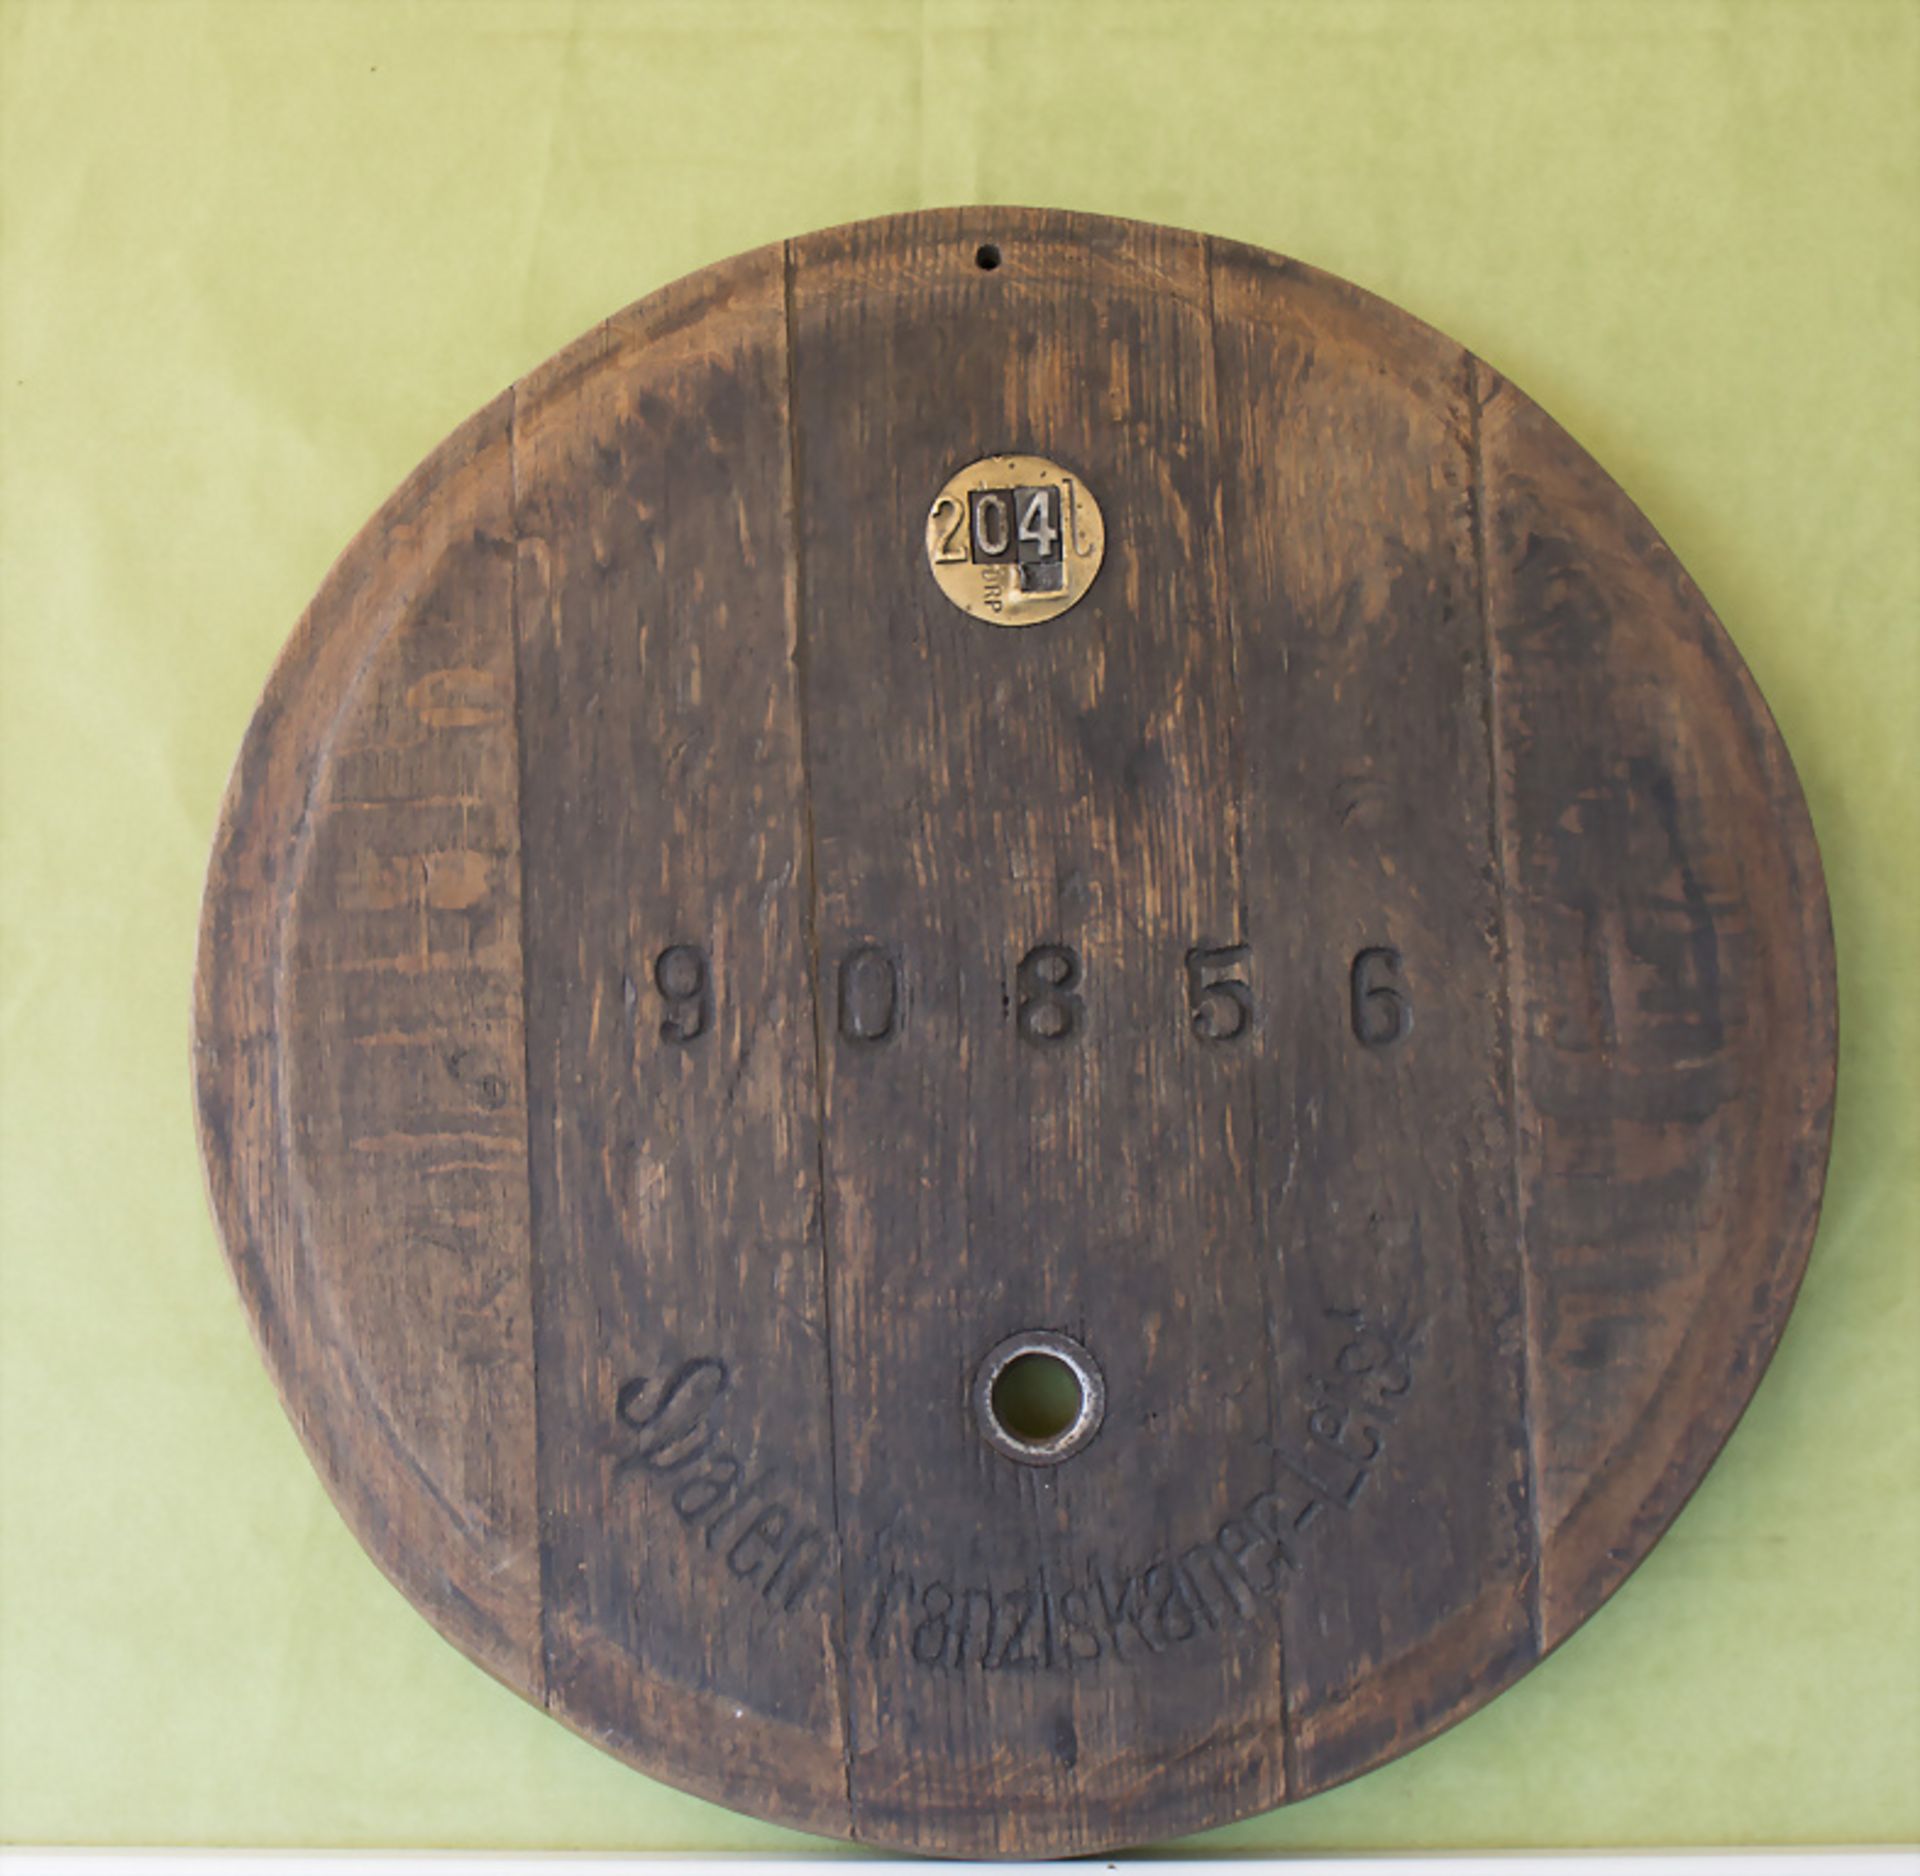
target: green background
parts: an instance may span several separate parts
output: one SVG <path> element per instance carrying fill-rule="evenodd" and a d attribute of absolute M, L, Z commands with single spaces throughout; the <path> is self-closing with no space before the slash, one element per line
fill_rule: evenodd
<path fill-rule="evenodd" d="M 576 1740 L 465 1663 L 381 1579 L 329 1508 L 255 1358 L 203 1205 L 187 1096 L 186 1007 L 202 867 L 226 770 L 272 658 L 336 552 L 403 474 L 465 415 L 609 311 L 680 274 L 790 231 L 926 204 L 992 199 L 1081 207 L 1212 230 L 1295 254 L 1385 294 L 1476 349 L 1554 411 L 1646 508 L 1716 605 L 1778 715 L 1808 793 L 1832 888 L 1843 1003 L 1842 1101 L 1825 1219 L 1801 1302 L 1758 1400 L 1691 1509 L 1614 1603 L 1526 1682 L 1441 1740 L 1358 1784 L 1209 1838 L 1215 1848 L 1865 1841 L 1920 1837 L 1920 1286 L 1916 1286 L 1916 739 L 1920 737 L 1920 7 L 1913 4 L 1064 4 L 1062 0 L 586 5 L 0 0 L 4 137 L 0 802 L 5 867 L 0 1322 L 0 1834 L 17 1841 L 748 1848 L 809 1843 L 651 1784 Z"/>

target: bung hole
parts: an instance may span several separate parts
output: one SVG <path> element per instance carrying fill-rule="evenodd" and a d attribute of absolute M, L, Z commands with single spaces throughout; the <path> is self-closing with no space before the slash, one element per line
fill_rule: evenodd
<path fill-rule="evenodd" d="M 1014 1439 L 1029 1445 L 1056 1439 L 1076 1423 L 1084 1406 L 1084 1390 L 1079 1377 L 1067 1362 L 1055 1355 L 1035 1350 L 1015 1357 L 998 1373 L 991 1390 L 991 1412 L 1002 1429 Z"/>

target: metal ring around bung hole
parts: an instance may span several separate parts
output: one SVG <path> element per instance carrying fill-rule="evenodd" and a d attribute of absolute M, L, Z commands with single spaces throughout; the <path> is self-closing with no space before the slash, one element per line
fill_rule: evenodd
<path fill-rule="evenodd" d="M 989 1351 L 977 1370 L 971 1391 L 974 1413 L 983 1436 L 996 1451 L 1025 1465 L 1042 1466 L 1057 1464 L 1081 1451 L 1097 1434 L 1105 1413 L 1106 1391 L 1103 1374 L 1090 1352 L 1078 1341 L 1057 1332 L 1034 1330 L 1010 1335 Z M 999 1380 L 1015 1362 L 1031 1355 L 1055 1360 L 1071 1373 L 1079 1392 L 1078 1408 L 1070 1422 L 1056 1433 L 1042 1439 L 1025 1439 L 1003 1423 L 995 1407 L 994 1394 Z"/>

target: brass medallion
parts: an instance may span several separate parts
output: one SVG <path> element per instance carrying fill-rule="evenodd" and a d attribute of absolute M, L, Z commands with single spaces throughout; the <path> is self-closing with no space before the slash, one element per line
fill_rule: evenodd
<path fill-rule="evenodd" d="M 954 474 L 936 496 L 927 517 L 926 550 L 932 574 L 947 597 L 964 612 L 998 626 L 1023 627 L 1054 619 L 1077 603 L 1097 576 L 1105 549 L 1104 525 L 1099 506 L 1082 480 L 1056 463 L 1031 455 L 999 455 L 978 460 Z"/>

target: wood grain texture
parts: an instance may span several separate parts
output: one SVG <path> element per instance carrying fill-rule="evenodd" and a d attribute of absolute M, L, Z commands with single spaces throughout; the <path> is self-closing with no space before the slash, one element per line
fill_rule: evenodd
<path fill-rule="evenodd" d="M 677 296 L 610 323 L 594 350 L 524 384 L 515 405 L 516 563 L 528 928 L 526 994 L 547 1701 L 576 1726 L 641 1744 L 668 1776 L 720 1790 L 756 1785 L 787 1815 L 844 1829 L 846 1809 L 833 1643 L 838 1614 L 821 1255 L 803 783 L 788 590 L 783 275 L 777 251 L 704 274 Z M 700 969 L 718 989 L 681 1021 L 657 991 Z M 760 1724 L 734 1724 L 744 1702 Z"/>
<path fill-rule="evenodd" d="M 1490 773 L 1487 660 L 1477 595 L 1470 392 L 1457 348 L 1364 292 L 1224 244 L 1214 267 L 1224 459 L 1235 463 L 1222 513 L 1242 661 L 1251 928 L 1289 1006 L 1258 1058 L 1263 1234 L 1282 1270 L 1279 1378 L 1288 1409 L 1277 1454 L 1312 1508 L 1313 1593 L 1286 1602 L 1290 1742 L 1299 1780 L 1313 1787 L 1394 1752 L 1534 1657 L 1532 1484 L 1524 1421 L 1523 1291 L 1513 1223 L 1508 1051 Z M 1356 970 L 1366 999 L 1391 986 L 1404 1033 L 1359 1047 L 1352 1018 Z M 1357 1345 L 1344 1365 L 1399 1362 L 1391 1381 L 1342 1372 L 1342 1349 Z"/>
<path fill-rule="evenodd" d="M 825 1051 L 824 1115 L 855 1826 L 884 1840 L 984 1855 L 1103 1840 L 1116 1811 L 1146 1804 L 1164 1833 L 1284 1796 L 1278 1625 L 1184 1558 L 1268 1484 L 1272 1418 L 1266 1258 L 1252 1231 L 1250 1051 L 1197 1044 L 1185 1017 L 1181 959 L 1196 943 L 1238 943 L 1243 921 L 1234 818 L 1236 743 L 1231 637 L 1200 624 L 1219 615 L 1205 250 L 1198 238 L 1145 228 L 1055 241 L 1035 278 L 1025 239 L 1001 238 L 998 270 L 975 268 L 964 218 L 902 233 L 870 225 L 793 244 L 792 287 L 801 581 L 821 955 L 884 940 L 902 959 L 909 1023 L 881 1045 Z M 1087 477 L 1110 518 L 1106 566 L 1088 599 L 1053 627 L 978 629 L 946 601 L 911 554 L 929 497 L 957 467 L 1014 439 Z M 1112 1405 L 1101 1438 L 1067 1465 L 1039 1471 L 1000 1459 L 959 1406 L 978 1358 L 1008 1334 L 1033 1326 L 1073 1334 L 1102 1362 Z M 1040 944 L 1067 945 L 1079 961 L 1080 1030 L 1055 1048 L 1020 1037 L 1021 959 Z M 849 399 L 864 373 L 912 394 Z"/>
<path fill-rule="evenodd" d="M 407 481 L 333 569 L 270 682 L 234 771 L 210 868 L 195 989 L 194 1050 L 199 1124 L 210 1193 L 255 1332 L 310 1456 L 363 1543 L 398 1585 L 467 1653 L 517 1688 L 541 1683 L 521 1026 L 516 740 L 511 699 L 509 406 L 504 396 L 464 426 Z"/>
<path fill-rule="evenodd" d="M 369 1551 L 450 1640 L 595 1742 L 675 1784 L 823 1833 L 947 1854 L 1060 1855 L 1158 1839 L 1310 1793 L 1405 1751 L 1496 1693 L 1599 1606 L 1685 1502 L 1756 1386 L 1806 1264 L 1824 1171 L 1835 1059 L 1832 956 L 1817 854 L 1785 749 L 1725 634 L 1643 518 L 1560 429 L 1476 359 L 1383 302 L 1295 263 L 1177 231 L 1049 212 L 973 208 L 857 224 L 715 266 L 605 323 L 462 427 L 389 502 L 335 568 L 277 669 L 233 775 L 209 878 L 194 1010 L 199 1117 L 213 1203 L 262 1349 L 319 1471 Z M 1107 558 L 1085 599 L 1046 625 L 1009 631 L 964 616 L 935 587 L 921 547 L 928 502 L 969 461 L 1013 450 L 1065 464 L 1101 502 Z M 983 1437 L 971 1391 L 988 1350 L 1024 1330 L 1072 1337 L 1106 1382 L 1099 1433 L 1059 1465 L 1018 1464 Z"/>
<path fill-rule="evenodd" d="M 1487 525 L 1487 601 L 1500 709 L 1501 799 L 1516 1036 L 1516 1132 L 1530 1312 L 1543 1553 L 1542 1640 L 1556 1644 L 1613 1590 L 1676 1513 L 1737 1419 L 1795 1296 L 1816 1221 L 1832 1119 L 1836 1016 L 1831 930 L 1817 848 L 1786 750 L 1754 685 L 1701 596 L 1644 518 L 1557 425 L 1485 366 L 1475 367 Z"/>

